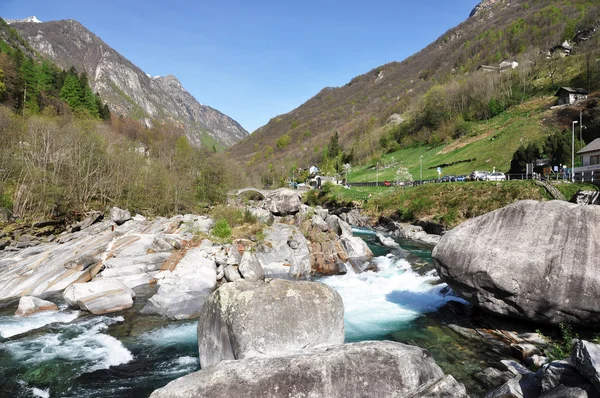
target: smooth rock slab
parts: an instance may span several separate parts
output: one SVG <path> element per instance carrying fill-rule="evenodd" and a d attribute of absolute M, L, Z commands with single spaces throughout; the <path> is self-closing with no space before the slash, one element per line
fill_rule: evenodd
<path fill-rule="evenodd" d="M 435 266 L 443 280 L 458 294 L 480 308 L 498 315 L 524 319 L 531 321 L 551 324 L 566 323 L 584 325 L 596 325 L 600 323 L 600 226 L 600 206 L 582 206 L 560 201 L 539 202 L 528 200 L 518 202 L 476 218 L 466 221 L 445 234 L 432 253 Z"/>
<path fill-rule="evenodd" d="M 106 278 L 86 283 L 75 283 L 68 287 L 63 293 L 63 297 L 70 306 L 79 308 L 90 312 L 97 315 L 120 311 L 132 307 L 135 294 L 132 290 L 119 280 L 110 278 Z"/>
<path fill-rule="evenodd" d="M 203 368 L 224 360 L 273 355 L 322 345 L 341 344 L 344 340 L 343 301 L 338 293 L 322 283 L 304 281 L 298 282 L 276 279 L 267 282 L 257 281 L 241 281 L 223 285 L 208 298 L 201 312 L 198 325 L 198 344 L 201 364 Z"/>
<path fill-rule="evenodd" d="M 432 388 L 434 383 L 444 377 L 443 371 L 437 366 L 429 353 L 421 348 L 388 341 L 354 343 L 309 350 L 278 357 L 255 358 L 233 361 L 225 361 L 173 381 L 166 386 L 153 392 L 151 398 L 208 397 L 240 398 L 253 397 L 269 398 L 310 397 L 344 398 L 355 397 L 414 397 L 423 395 L 412 395 L 425 385 Z M 455 387 L 446 379 L 439 385 L 446 384 L 453 387 L 450 393 L 443 392 L 424 396 L 435 397 L 466 397 L 466 395 L 454 395 Z"/>
<path fill-rule="evenodd" d="M 57 311 L 58 309 L 57 305 L 49 301 L 43 300 L 36 297 L 30 296 L 24 296 L 20 298 L 18 308 L 14 315 L 21 316 L 28 316 L 38 312 L 47 311 Z"/>

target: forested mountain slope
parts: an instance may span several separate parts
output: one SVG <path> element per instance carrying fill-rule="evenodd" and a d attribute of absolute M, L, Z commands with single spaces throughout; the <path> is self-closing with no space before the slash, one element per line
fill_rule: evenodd
<path fill-rule="evenodd" d="M 265 176 L 296 167 L 306 167 L 329 158 L 338 162 L 364 159 L 389 145 L 406 146 L 418 142 L 435 144 L 461 134 L 464 123 L 487 119 L 526 98 L 541 94 L 547 95 L 560 85 L 592 86 L 596 82 L 591 77 L 592 70 L 575 72 L 569 69 L 569 62 L 559 59 L 558 53 L 548 56 L 548 51 L 565 40 L 577 39 L 577 32 L 588 31 L 599 24 L 600 7 L 597 2 L 584 0 L 566 1 L 486 0 L 475 8 L 467 20 L 444 34 L 418 53 L 402 61 L 383 65 L 353 79 L 342 87 L 326 88 L 290 113 L 277 116 L 229 150 L 233 157 L 252 166 L 258 175 Z M 498 66 L 505 59 L 519 61 L 519 68 L 504 74 L 477 72 L 479 65 Z M 327 154 L 328 144 L 336 131 L 340 132 L 339 143 L 344 153 Z M 406 120 L 400 126 L 385 128 L 391 115 L 395 121 Z M 586 52 L 590 44 L 582 40 L 576 50 Z"/>
<path fill-rule="evenodd" d="M 234 120 L 209 106 L 200 104 L 193 96 L 186 91 L 174 75 L 151 77 L 112 48 L 78 22 L 73 20 L 65 20 L 40 23 L 29 19 L 25 22 L 16 21 L 11 24 L 32 48 L 64 69 L 75 68 L 79 73 L 86 72 L 94 92 L 98 92 L 108 103 L 110 108 L 114 113 L 131 117 L 142 121 L 149 127 L 155 122 L 167 122 L 172 123 L 184 129 L 191 145 L 219 149 L 228 147 L 248 135 L 247 131 Z"/>

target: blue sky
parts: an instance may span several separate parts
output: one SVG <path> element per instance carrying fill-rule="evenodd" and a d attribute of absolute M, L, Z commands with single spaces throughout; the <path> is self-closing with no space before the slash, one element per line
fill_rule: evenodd
<path fill-rule="evenodd" d="M 380 1 L 374 2 L 350 0 L 306 0 L 302 1 L 248 0 L 195 1 L 119 0 L 94 1 L 0 0 L 0 17 L 17 20 L 34 14 L 41 20 L 76 19 L 151 76 L 174 74 L 199 102 L 213 107 L 234 118 L 250 132 L 267 123 L 270 118 L 291 111 L 327 86 L 342 86 L 356 76 L 388 62 L 402 60 L 420 50 L 448 30 L 466 19 L 478 0 Z"/>

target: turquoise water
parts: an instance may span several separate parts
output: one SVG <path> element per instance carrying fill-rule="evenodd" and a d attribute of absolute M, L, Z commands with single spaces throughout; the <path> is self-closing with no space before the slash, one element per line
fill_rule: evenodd
<path fill-rule="evenodd" d="M 2 382 L 2 396 L 19 397 L 146 397 L 154 390 L 181 376 L 199 369 L 195 321 L 175 322 L 160 318 L 136 315 L 144 297 L 148 297 L 153 291 L 136 291 L 139 297 L 133 309 L 115 315 L 93 316 L 69 309 L 60 302 L 60 296 L 52 298 L 61 305 L 60 312 L 44 313 L 27 318 L 13 317 L 14 307 L 0 311 L 0 378 Z M 373 259 L 379 271 L 322 278 L 320 280 L 337 290 L 344 300 L 345 312 L 346 341 L 385 339 L 414 344 L 429 349 L 440 366 L 466 384 L 474 397 L 482 392 L 471 378 L 472 374 L 497 361 L 496 355 L 483 346 L 477 345 L 458 335 L 435 319 L 436 310 L 449 300 L 457 300 L 444 284 L 439 283 L 431 263 L 431 247 L 416 242 L 399 240 L 400 248 L 391 249 L 378 245 L 373 231 L 356 229 L 355 234 L 365 239 L 377 257 Z"/>

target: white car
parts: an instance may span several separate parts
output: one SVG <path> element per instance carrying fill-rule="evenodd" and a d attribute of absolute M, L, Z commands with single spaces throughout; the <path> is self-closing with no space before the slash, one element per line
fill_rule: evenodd
<path fill-rule="evenodd" d="M 487 175 L 486 178 L 487 181 L 506 181 L 506 177 L 504 173 L 500 172 L 495 172 Z"/>

